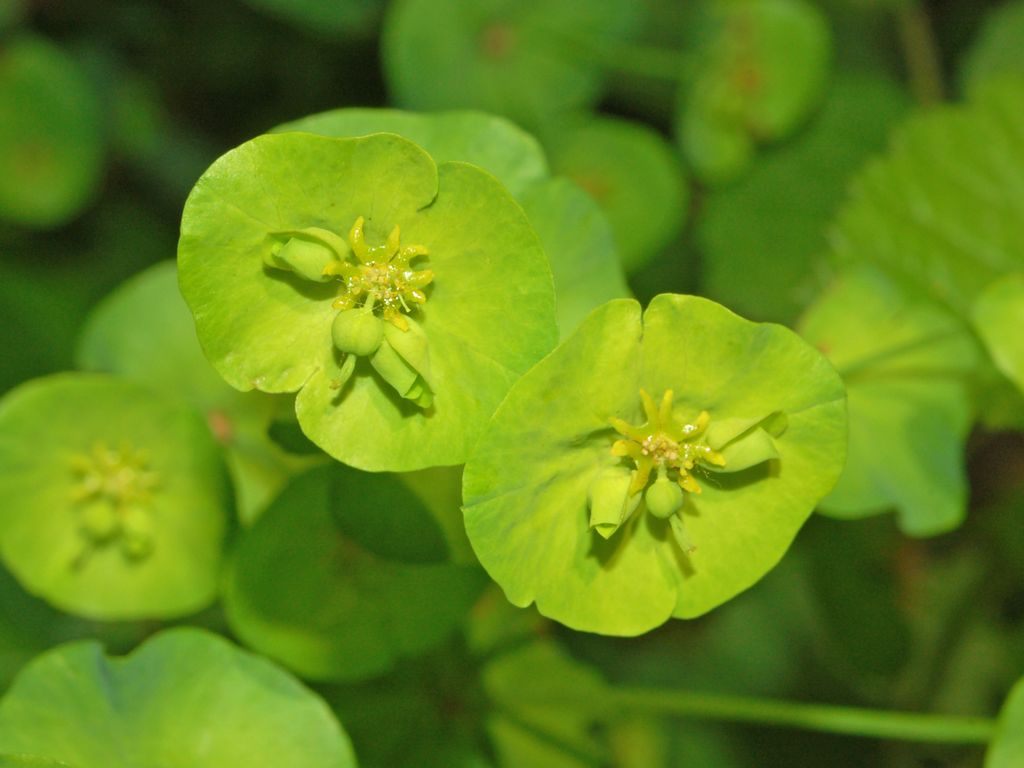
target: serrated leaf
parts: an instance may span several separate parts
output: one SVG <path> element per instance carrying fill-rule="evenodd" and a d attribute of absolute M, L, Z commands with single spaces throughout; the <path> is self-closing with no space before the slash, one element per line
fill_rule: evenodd
<path fill-rule="evenodd" d="M 831 237 L 835 256 L 842 263 L 873 262 L 904 283 L 951 307 L 966 318 L 980 292 L 999 275 L 1024 268 L 1024 94 L 1024 80 L 1007 82 L 983 90 L 972 103 L 933 110 L 909 122 L 897 136 L 886 156 L 867 167 L 854 182 L 851 198 L 841 212 Z"/>
<path fill-rule="evenodd" d="M 195 629 L 174 629 L 156 635 L 127 657 L 114 659 L 105 657 L 99 644 L 92 641 L 66 645 L 42 655 L 24 670 L 0 704 L 0 751 L 46 755 L 79 768 L 133 768 L 139 765 L 159 765 L 171 768 L 223 768 L 227 766 L 315 768 L 354 768 L 355 762 L 348 739 L 324 703 L 288 675 L 265 660 L 239 650 L 220 637 Z"/>
<path fill-rule="evenodd" d="M 230 506 L 230 493 L 220 452 L 203 420 L 186 405 L 130 381 L 97 374 L 62 374 L 27 382 L 6 395 L 0 404 L 0 494 L 6 501 L 0 520 L 0 545 L 5 563 L 28 591 L 69 612 L 100 619 L 164 618 L 201 610 L 215 598 L 220 574 L 221 552 Z"/>
<path fill-rule="evenodd" d="M 702 614 L 753 584 L 778 561 L 816 502 L 830 490 L 841 469 L 845 452 L 845 400 L 842 384 L 825 359 L 782 326 L 752 324 L 708 300 L 663 294 L 654 300 L 641 320 L 640 307 L 633 301 L 612 301 L 592 313 L 577 331 L 514 386 L 466 466 L 463 485 L 467 531 L 478 557 L 514 605 L 525 606 L 535 601 L 540 612 L 575 629 L 631 636 L 651 629 L 672 616 L 690 617 Z M 685 524 L 696 550 L 686 555 L 663 521 L 645 513 L 643 504 L 607 542 L 588 528 L 588 489 L 606 467 L 631 466 L 611 452 L 617 436 L 609 421 L 613 416 L 633 424 L 640 422 L 641 388 L 658 398 L 671 388 L 678 417 L 693 421 L 702 410 L 715 419 L 761 417 L 780 411 L 789 419 L 784 433 L 775 440 L 780 458 L 739 473 L 721 474 L 695 470 L 701 494 L 688 494 L 678 519 Z"/>
<path fill-rule="evenodd" d="M 981 356 L 963 325 L 947 311 L 927 300 L 907 296 L 881 273 L 869 266 L 843 274 L 807 313 L 799 325 L 803 336 L 824 352 L 842 376 L 847 388 L 849 413 L 849 447 L 846 467 L 833 492 L 820 503 L 823 512 L 837 517 L 856 518 L 896 509 L 899 526 L 909 535 L 930 536 L 958 527 L 966 514 L 967 480 L 963 452 L 974 411 L 971 399 L 970 378 Z"/>
<path fill-rule="evenodd" d="M 393 476 L 363 473 L 345 468 L 320 468 L 295 480 L 243 537 L 232 559 L 223 596 L 230 626 L 246 643 L 313 680 L 356 680 L 384 673 L 400 658 L 421 654 L 450 636 L 486 583 L 478 568 L 446 563 L 444 538 L 423 505 Z"/>

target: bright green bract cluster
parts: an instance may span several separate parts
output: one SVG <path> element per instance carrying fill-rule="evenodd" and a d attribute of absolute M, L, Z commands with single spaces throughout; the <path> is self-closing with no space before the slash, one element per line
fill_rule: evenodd
<path fill-rule="evenodd" d="M 357 357 L 369 357 L 371 365 L 401 396 L 426 409 L 433 403 L 432 395 L 414 362 L 428 358 L 426 338 L 418 326 L 414 327 L 407 314 L 427 300 L 424 290 L 434 278 L 432 270 L 412 268 L 411 261 L 429 254 L 423 245 L 400 246 L 400 227 L 394 226 L 383 245 L 367 246 L 364 230 L 365 220 L 361 215 L 349 230 L 347 245 L 329 230 L 310 228 L 290 234 L 285 242 L 272 248 L 263 258 L 267 266 L 290 270 L 302 278 L 316 282 L 342 281 L 339 295 L 330 306 L 340 311 L 332 323 L 331 333 L 334 346 L 346 356 L 333 388 L 340 389 L 352 375 Z M 408 336 L 393 345 L 386 337 L 385 322 Z"/>
<path fill-rule="evenodd" d="M 631 636 L 648 631 L 671 617 L 697 617 L 750 586 L 774 566 L 818 501 L 832 488 L 843 465 L 846 441 L 845 391 L 837 374 L 817 351 L 783 326 L 750 323 L 707 299 L 661 294 L 642 313 L 636 301 L 611 301 L 592 313 L 574 334 L 518 381 L 499 408 L 466 467 L 463 488 L 466 529 L 479 560 L 516 606 L 536 602 L 538 611 L 575 629 Z M 658 403 L 648 393 L 662 393 Z"/>
<path fill-rule="evenodd" d="M 296 414 L 305 435 L 334 458 L 361 469 L 401 471 L 463 462 L 486 421 L 514 381 L 557 341 L 552 277 L 544 252 L 522 209 L 491 175 L 463 162 L 436 163 L 421 147 L 390 133 L 353 138 L 330 138 L 300 132 L 260 136 L 221 157 L 197 183 L 184 208 L 178 263 L 181 287 L 207 358 L 230 385 L 242 390 L 296 393 Z"/>

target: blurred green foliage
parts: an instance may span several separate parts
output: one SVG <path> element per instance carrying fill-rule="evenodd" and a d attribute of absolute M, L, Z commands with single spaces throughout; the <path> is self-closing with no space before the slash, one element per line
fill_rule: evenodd
<path fill-rule="evenodd" d="M 1024 764 L 1024 439 L 1024 289 L 1024 5 L 1018 0 L 302 0 L 109 0 L 0 0 L 0 394 L 8 408 L 20 384 L 74 368 L 116 375 L 126 391 L 150 387 L 181 424 L 205 425 L 200 474 L 230 469 L 234 498 L 219 493 L 211 517 L 231 517 L 218 601 L 203 612 L 173 619 L 239 640 L 253 655 L 194 630 L 144 639 L 170 625 L 158 608 L 107 622 L 26 575 L 79 533 L 47 506 L 56 530 L 12 550 L 10 531 L 28 485 L 55 498 L 69 478 L 65 453 L 79 427 L 104 420 L 137 429 L 143 420 L 123 402 L 94 407 L 73 398 L 0 435 L 0 546 L 11 572 L 0 571 L 0 685 L 13 689 L 0 705 L 0 766 L 114 767 L 113 745 L 130 745 L 140 762 L 177 759 L 206 724 L 287 732 L 312 767 L 348 765 L 340 721 L 363 768 L 524 766 L 1010 768 Z M 749 318 L 790 324 L 832 360 L 847 386 L 851 437 L 846 474 L 762 582 L 708 614 L 627 639 L 573 631 L 510 603 L 483 575 L 463 531 L 459 467 L 431 468 L 404 475 L 372 475 L 333 465 L 301 435 L 291 396 L 236 392 L 207 365 L 170 267 L 186 195 L 216 157 L 274 127 L 339 136 L 390 130 L 422 145 L 436 162 L 469 161 L 496 177 L 514 195 L 551 260 L 563 338 L 604 300 L 672 292 L 702 294 Z M 971 738 L 915 742 L 732 723 L 748 697 L 998 719 L 986 754 L 988 719 Z M 616 705 L 619 690 L 733 697 L 731 715 L 706 707 L 694 718 Z M 116 602 L 123 574 L 93 588 L 88 605 Z M 110 662 L 94 644 L 53 647 L 87 638 L 129 658 Z M 549 390 L 574 401 L 590 397 L 585 380 L 571 391 Z M 217 765 L 241 765 L 246 753 L 227 752 Z M 265 751 L 268 764 L 303 764 Z"/>

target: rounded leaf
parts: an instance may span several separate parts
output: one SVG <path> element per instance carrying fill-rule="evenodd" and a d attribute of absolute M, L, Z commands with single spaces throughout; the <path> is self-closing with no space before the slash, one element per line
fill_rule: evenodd
<path fill-rule="evenodd" d="M 186 203 L 178 252 L 181 290 L 194 315 L 201 344 L 213 365 L 233 387 L 274 392 L 299 391 L 295 409 L 304 432 L 318 445 L 340 461 L 369 470 L 404 470 L 461 462 L 510 384 L 556 342 L 551 270 L 522 210 L 494 178 L 474 166 L 450 161 L 439 166 L 419 147 L 390 133 L 343 140 L 298 132 L 261 136 L 224 155 L 201 178 Z M 371 292 L 386 260 L 418 259 L 411 268 L 386 264 L 401 273 L 402 297 L 383 309 L 386 326 L 406 335 L 414 323 L 422 327 L 428 353 L 413 361 L 393 338 L 369 359 L 345 355 L 332 342 L 331 329 L 337 314 L 377 294 L 353 294 L 352 284 Z M 309 231 L 334 250 L 337 279 L 326 283 L 308 280 L 293 271 L 267 266 L 264 258 L 282 238 Z M 395 352 L 430 389 L 400 374 Z M 393 281 L 383 290 L 399 290 Z"/>
<path fill-rule="evenodd" d="M 103 134 L 101 107 L 95 90 L 76 62 L 59 48 L 43 39 L 25 36 L 5 42 L 0 58 L 0 218 L 31 227 L 54 227 L 64 223 L 79 213 L 96 191 L 102 166 Z"/>
<path fill-rule="evenodd" d="M 552 168 L 557 172 L 567 176 L 581 186 L 600 206 L 608 218 L 626 273 L 636 272 L 648 262 L 678 234 L 686 218 L 689 190 L 679 161 L 670 144 L 651 128 L 639 123 L 619 119 L 591 118 L 549 141 Z"/>
<path fill-rule="evenodd" d="M 266 435 L 276 413 L 293 407 L 286 396 L 272 396 L 257 392 L 241 393 L 226 384 L 204 357 L 196 337 L 193 320 L 178 288 L 176 265 L 170 260 L 154 265 L 123 283 L 90 311 L 78 340 L 75 357 L 79 369 L 119 374 L 146 384 L 186 403 L 204 415 L 215 438 L 223 446 L 234 484 L 239 515 L 244 523 L 251 522 L 284 485 L 290 475 L 310 465 L 311 459 L 287 455 Z"/>
<path fill-rule="evenodd" d="M 537 140 L 504 117 L 472 111 L 455 111 L 424 114 L 391 109 L 343 108 L 312 115 L 278 126 L 273 132 L 300 131 L 341 138 L 361 136 L 381 132 L 395 133 L 423 147 L 437 163 L 460 160 L 478 166 L 495 176 L 516 197 L 527 187 L 547 175 L 547 163 Z"/>
<path fill-rule="evenodd" d="M 26 589 L 66 611 L 97 619 L 163 618 L 195 612 L 212 602 L 217 591 L 230 496 L 220 452 L 203 420 L 190 408 L 131 381 L 93 374 L 62 374 L 28 382 L 8 393 L 0 403 L 0 495 L 6 500 L 0 520 L 0 546 L 5 563 Z M 94 508 L 98 505 L 117 518 L 114 534 L 99 530 Z"/>
<path fill-rule="evenodd" d="M 448 564 L 444 537 L 422 503 L 392 475 L 363 473 L 343 467 L 320 468 L 295 480 L 244 535 L 232 558 L 223 597 L 230 626 L 246 643 L 309 678 L 320 680 L 354 680 L 386 672 L 399 659 L 425 652 L 451 634 L 477 598 L 486 580 L 477 567 Z"/>
<path fill-rule="evenodd" d="M 522 378 L 499 408 L 465 469 L 464 490 L 466 530 L 482 564 L 517 606 L 535 602 L 540 612 L 573 628 L 609 634 L 634 635 L 656 627 L 671 616 L 692 617 L 704 613 L 756 582 L 778 561 L 817 501 L 831 489 L 843 465 L 847 435 L 843 385 L 832 368 L 815 350 L 782 326 L 751 323 L 706 299 L 666 294 L 656 297 L 642 317 L 639 305 L 629 300 L 612 301 L 592 313 L 572 336 Z M 749 419 L 770 429 L 778 457 L 730 474 L 711 448 L 688 475 L 683 508 L 667 522 L 650 514 L 643 503 L 609 539 L 589 527 L 588 494 L 595 479 L 610 466 L 635 467 L 620 435 L 654 406 L 648 392 L 687 424 L 683 432 L 695 435 L 720 420 Z M 745 440 L 751 429 L 732 439 Z"/>
<path fill-rule="evenodd" d="M 134 768 L 139 765 L 158 765 L 170 768 L 222 768 L 241 765 L 250 768 L 355 768 L 350 742 L 325 703 L 293 678 L 264 659 L 239 650 L 218 635 L 184 627 L 159 633 L 124 658 L 107 658 L 96 641 L 67 644 L 40 656 L 21 673 L 0 704 L 0 752 L 32 754 L 49 757 L 77 768 Z"/>
<path fill-rule="evenodd" d="M 718 4 L 692 77 L 680 92 L 676 130 L 679 141 L 695 173 L 708 184 L 722 184 L 736 179 L 752 161 L 755 145 L 785 138 L 811 113 L 826 90 L 831 53 L 831 34 L 822 12 L 804 0 L 740 0 Z"/>
<path fill-rule="evenodd" d="M 384 69 L 394 100 L 402 107 L 421 110 L 476 108 L 508 117 L 523 125 L 536 127 L 568 111 L 593 104 L 601 95 L 603 76 L 597 61 L 579 51 L 580 46 L 620 40 L 637 25 L 639 6 L 626 0 L 544 0 L 526 3 L 504 3 L 493 0 L 402 0 L 391 4 L 385 22 L 382 41 Z"/>

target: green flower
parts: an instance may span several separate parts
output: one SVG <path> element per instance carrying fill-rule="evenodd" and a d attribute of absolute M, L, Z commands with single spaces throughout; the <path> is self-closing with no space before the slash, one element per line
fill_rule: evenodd
<path fill-rule="evenodd" d="M 193 313 L 200 342 L 214 367 L 234 388 L 297 393 L 296 412 L 304 433 L 334 458 L 362 469 L 401 471 L 463 462 L 484 424 L 514 381 L 556 343 L 552 274 L 538 240 L 522 210 L 492 176 L 464 162 L 435 163 L 423 149 L 393 134 L 375 134 L 358 138 L 328 138 L 303 132 L 260 136 L 220 158 L 197 183 L 185 207 L 179 251 L 180 289 Z"/>
<path fill-rule="evenodd" d="M 516 606 L 535 604 L 541 613 L 578 630 L 632 636 L 649 630 L 672 617 L 697 617 L 752 585 L 779 561 L 800 526 L 837 480 L 846 452 L 846 411 L 843 384 L 825 358 L 782 325 L 750 323 L 707 299 L 661 294 L 642 315 L 637 302 L 617 299 L 592 312 L 575 333 L 517 382 L 494 416 L 465 468 L 463 487 L 466 530 L 479 560 Z M 659 403 L 647 393 L 662 393 Z"/>

